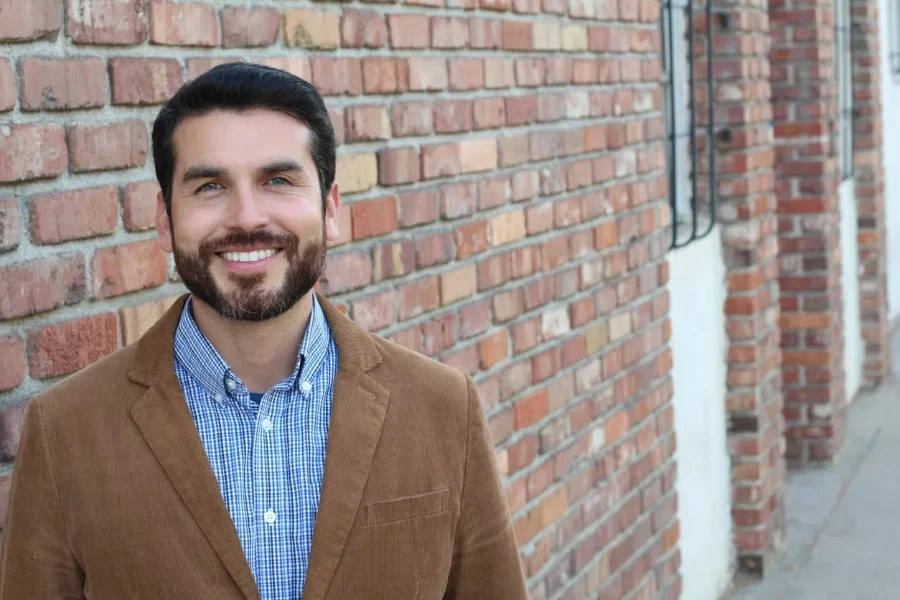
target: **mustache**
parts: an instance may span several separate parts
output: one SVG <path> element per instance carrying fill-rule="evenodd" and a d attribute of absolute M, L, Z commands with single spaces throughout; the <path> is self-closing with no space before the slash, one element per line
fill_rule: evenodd
<path fill-rule="evenodd" d="M 198 250 L 201 256 L 209 256 L 229 246 L 258 245 L 263 245 L 282 248 L 290 252 L 296 251 L 299 246 L 299 240 L 296 235 L 286 234 L 276 234 L 272 232 L 264 231 L 249 232 L 245 231 L 235 231 L 217 238 L 208 240 L 201 243 Z"/>

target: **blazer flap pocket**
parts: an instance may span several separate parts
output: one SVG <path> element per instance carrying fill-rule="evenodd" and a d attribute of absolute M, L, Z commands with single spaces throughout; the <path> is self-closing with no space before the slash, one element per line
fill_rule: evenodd
<path fill-rule="evenodd" d="M 420 495 L 367 504 L 367 525 L 371 526 L 442 513 L 448 511 L 449 495 L 449 490 L 443 490 Z"/>

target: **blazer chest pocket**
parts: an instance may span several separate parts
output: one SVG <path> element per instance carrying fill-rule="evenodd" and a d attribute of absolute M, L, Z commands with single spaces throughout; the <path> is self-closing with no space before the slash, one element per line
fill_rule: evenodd
<path fill-rule="evenodd" d="M 367 504 L 366 525 L 369 527 L 401 521 L 414 518 L 440 514 L 448 511 L 449 497 L 449 490 L 440 491 L 409 497 Z"/>
<path fill-rule="evenodd" d="M 442 597 L 450 569 L 453 547 L 448 489 L 420 495 L 366 504 L 366 528 L 368 535 L 368 563 L 370 570 L 367 577 L 369 592 L 365 597 L 377 600 L 428 600 Z"/>

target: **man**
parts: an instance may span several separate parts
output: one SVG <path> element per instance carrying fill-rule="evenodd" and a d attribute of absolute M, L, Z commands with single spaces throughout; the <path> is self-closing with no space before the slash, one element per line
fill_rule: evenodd
<path fill-rule="evenodd" d="M 284 72 L 255 65 L 232 64 L 216 68 L 183 87 L 161 110 L 153 129 L 153 150 L 159 186 L 157 225 L 162 248 L 171 253 L 188 291 L 142 339 L 51 388 L 29 403 L 16 462 L 0 560 L 0 600 L 238 599 L 289 600 L 423 599 L 520 600 L 528 595 L 487 423 L 471 378 L 362 330 L 312 289 L 323 271 L 326 242 L 338 238 L 334 135 L 323 100 L 311 84 Z"/>

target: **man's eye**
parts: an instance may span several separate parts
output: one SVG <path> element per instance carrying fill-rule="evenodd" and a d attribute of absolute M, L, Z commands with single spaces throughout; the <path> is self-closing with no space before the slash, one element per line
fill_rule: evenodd
<path fill-rule="evenodd" d="M 198 193 L 212 191 L 216 190 L 220 187 L 218 183 L 212 182 L 207 182 L 198 188 L 197 191 Z"/>
<path fill-rule="evenodd" d="M 278 186 L 290 185 L 290 182 L 286 179 L 282 177 L 277 177 L 270 179 L 268 183 Z"/>

